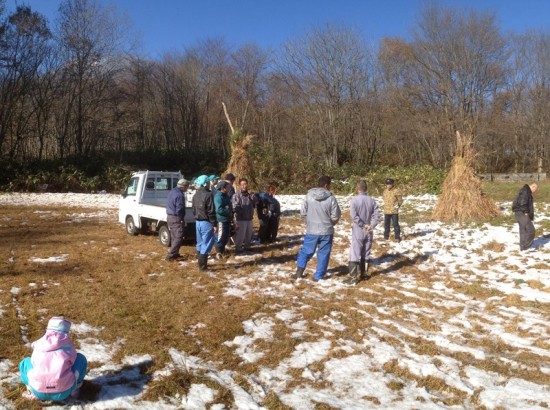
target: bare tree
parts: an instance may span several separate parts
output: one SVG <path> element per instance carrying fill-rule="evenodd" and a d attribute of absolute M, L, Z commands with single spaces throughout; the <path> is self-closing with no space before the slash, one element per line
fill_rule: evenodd
<path fill-rule="evenodd" d="M 96 0 L 64 0 L 59 7 L 59 24 L 57 38 L 59 49 L 60 64 L 62 68 L 60 80 L 63 88 L 60 92 L 61 101 L 58 110 L 57 130 L 60 156 L 64 156 L 68 148 L 73 148 L 72 152 L 78 155 L 83 155 L 93 150 L 105 135 L 98 127 L 104 118 L 103 108 L 106 101 L 110 98 L 109 94 L 114 76 L 121 68 L 125 30 L 113 8 L 104 8 Z"/>
<path fill-rule="evenodd" d="M 8 17 L 6 23 L 0 26 L 0 152 L 4 152 L 4 143 L 9 142 L 7 150 L 10 157 L 20 157 L 26 153 L 27 140 L 33 133 L 31 129 L 32 125 L 33 107 L 30 103 L 30 96 L 37 84 L 41 67 L 48 54 L 48 42 L 51 36 L 44 17 L 38 13 L 34 12 L 28 7 L 17 7 L 16 11 Z"/>
<path fill-rule="evenodd" d="M 434 165 L 441 166 L 452 153 L 454 145 L 452 137 L 457 129 L 473 135 L 475 140 L 477 136 L 480 120 L 491 101 L 504 84 L 504 71 L 507 54 L 504 40 L 499 31 L 493 14 L 461 11 L 451 7 L 445 8 L 431 2 L 424 9 L 417 24 L 412 45 L 413 68 L 408 73 L 407 86 L 414 105 L 420 111 L 426 112 L 427 128 L 426 145 L 435 152 L 445 155 L 434 157 Z"/>
<path fill-rule="evenodd" d="M 285 44 L 278 65 L 278 74 L 287 87 L 288 103 L 294 103 L 289 112 L 302 117 L 296 121 L 303 125 L 302 134 L 314 136 L 315 145 L 319 147 L 325 163 L 330 166 L 338 164 L 343 147 L 348 143 L 348 129 L 351 107 L 365 98 L 368 84 L 367 69 L 368 65 L 366 47 L 358 33 L 348 28 L 329 26 L 313 29 L 303 37 Z"/>

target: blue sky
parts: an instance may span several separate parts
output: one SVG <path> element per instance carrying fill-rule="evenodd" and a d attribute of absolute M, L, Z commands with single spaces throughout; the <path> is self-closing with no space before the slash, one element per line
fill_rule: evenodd
<path fill-rule="evenodd" d="M 423 4 L 422 0 L 204 0 L 95 0 L 102 4 L 115 4 L 119 13 L 128 16 L 134 32 L 139 33 L 142 53 L 154 59 L 167 52 L 194 46 L 199 41 L 208 38 L 224 37 L 230 45 L 236 46 L 253 41 L 263 47 L 279 48 L 284 41 L 301 35 L 313 26 L 334 23 L 352 26 L 362 33 L 368 43 L 375 44 L 384 36 L 395 36 L 408 37 Z M 550 33 L 550 0 L 440 0 L 440 4 L 460 7 L 472 7 L 479 10 L 495 12 L 499 24 L 504 32 L 511 31 L 524 32 L 530 29 L 537 29 Z M 13 10 L 16 4 L 27 4 L 53 22 L 60 0 L 6 0 L 7 10 Z"/>

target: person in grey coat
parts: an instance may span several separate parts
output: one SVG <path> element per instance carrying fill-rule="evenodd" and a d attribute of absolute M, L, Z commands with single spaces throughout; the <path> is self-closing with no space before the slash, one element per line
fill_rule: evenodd
<path fill-rule="evenodd" d="M 335 198 L 329 190 L 331 182 L 331 178 L 327 176 L 319 177 L 318 188 L 313 188 L 309 190 L 301 207 L 301 215 L 306 221 L 306 234 L 304 238 L 303 244 L 297 256 L 297 271 L 290 277 L 293 279 L 298 279 L 303 277 L 306 266 L 317 250 L 317 267 L 314 276 L 314 281 L 318 281 L 324 278 L 328 267 L 332 247 L 334 231 L 334 227 L 338 222 L 341 215 L 341 211 Z"/>
<path fill-rule="evenodd" d="M 357 194 L 350 202 L 350 213 L 352 224 L 352 236 L 349 260 L 349 278 L 343 282 L 347 284 L 357 284 L 364 276 L 367 271 L 367 265 L 371 250 L 373 241 L 373 230 L 379 222 L 379 209 L 378 205 L 373 198 L 367 195 L 367 183 L 364 181 L 359 181 L 356 186 Z"/>

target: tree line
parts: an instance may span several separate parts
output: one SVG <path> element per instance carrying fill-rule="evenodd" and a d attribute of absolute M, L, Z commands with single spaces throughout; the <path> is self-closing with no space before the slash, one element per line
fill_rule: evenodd
<path fill-rule="evenodd" d="M 191 161 L 197 168 L 222 163 L 229 157 L 230 133 L 223 111 L 222 101 L 239 127 L 254 136 L 253 154 L 257 174 L 291 180 L 304 171 L 349 166 L 367 170 L 382 166 L 430 165 L 435 168 L 446 168 L 455 154 L 455 130 L 473 135 L 478 172 L 543 172 L 549 159 L 548 138 L 550 123 L 550 34 L 545 32 L 503 33 L 493 13 L 442 6 L 436 2 L 426 4 L 420 11 L 410 38 L 385 38 L 372 47 L 354 27 L 332 24 L 315 27 L 272 51 L 251 43 L 231 47 L 223 38 L 207 38 L 190 47 L 151 60 L 131 51 L 128 27 L 115 11 L 92 0 L 62 0 L 54 23 L 25 5 L 8 12 L 4 0 L 0 0 L 0 157 L 20 163 L 106 157 L 121 163 L 138 154 L 178 153 L 177 161 Z"/>

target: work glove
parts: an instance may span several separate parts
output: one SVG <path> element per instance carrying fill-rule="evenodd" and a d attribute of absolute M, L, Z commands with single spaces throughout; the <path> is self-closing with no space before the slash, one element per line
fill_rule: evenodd
<path fill-rule="evenodd" d="M 368 225 L 364 225 L 363 230 L 368 233 L 368 232 L 372 232 L 373 229 L 372 226 Z"/>

